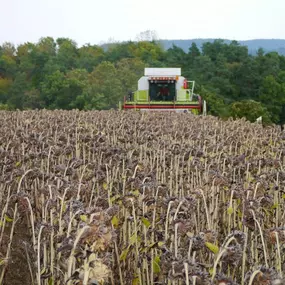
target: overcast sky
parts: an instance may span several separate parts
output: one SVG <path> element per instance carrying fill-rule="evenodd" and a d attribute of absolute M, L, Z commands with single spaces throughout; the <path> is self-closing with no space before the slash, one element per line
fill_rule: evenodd
<path fill-rule="evenodd" d="M 155 30 L 160 39 L 222 38 L 241 40 L 263 38 L 272 38 L 285 39 L 285 0 L 147 0 L 41 0 L 0 0 L 0 44 L 7 41 L 19 44 L 29 41 L 36 42 L 42 37 L 51 36 L 55 38 L 62 37 L 67 37 L 76 41 L 80 46 L 86 43 L 97 44 L 107 41 L 111 38 L 118 41 L 129 40 L 134 40 L 137 34 L 146 30 Z"/>

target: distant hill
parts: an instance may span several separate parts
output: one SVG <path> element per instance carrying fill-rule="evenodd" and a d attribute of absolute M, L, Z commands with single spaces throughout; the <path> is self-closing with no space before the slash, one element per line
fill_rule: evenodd
<path fill-rule="evenodd" d="M 251 54 L 255 55 L 257 51 L 259 48 L 263 48 L 265 52 L 265 53 L 274 51 L 277 52 L 282 55 L 285 55 L 285 39 L 256 39 L 254 40 L 238 41 L 241 45 L 249 47 L 248 48 L 249 54 Z M 177 47 L 183 48 L 182 49 L 186 52 L 188 52 L 188 50 L 192 43 L 195 42 L 197 46 L 201 49 L 203 43 L 208 42 L 214 42 L 215 39 L 191 39 L 187 40 L 160 40 L 160 41 L 163 45 L 165 49 L 167 49 L 171 48 L 174 43 Z M 225 38 L 224 42 L 226 43 L 230 43 L 232 41 Z"/>

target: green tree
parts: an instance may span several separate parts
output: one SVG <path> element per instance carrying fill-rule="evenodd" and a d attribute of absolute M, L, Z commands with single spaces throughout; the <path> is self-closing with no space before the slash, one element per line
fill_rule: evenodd
<path fill-rule="evenodd" d="M 272 75 L 276 78 L 280 70 L 280 59 L 278 53 L 274 52 L 272 52 L 262 56 L 258 56 L 256 59 L 257 62 L 259 66 L 259 72 L 262 77 L 266 77 L 267 76 Z"/>
<path fill-rule="evenodd" d="M 226 45 L 222 39 L 217 39 L 219 40 L 215 40 L 213 43 L 207 42 L 203 44 L 202 49 L 203 55 L 207 56 L 213 61 L 215 61 L 216 60 L 218 55 L 224 53 Z"/>
<path fill-rule="evenodd" d="M 262 121 L 265 123 L 270 123 L 270 115 L 266 108 L 259 102 L 252 100 L 244 100 L 242 101 L 238 101 L 231 104 L 230 108 L 231 116 L 234 118 L 242 118 L 244 117 L 251 122 L 255 122 L 258 117 L 262 116 Z"/>
<path fill-rule="evenodd" d="M 257 56 L 259 57 L 263 57 L 265 53 L 265 52 L 263 48 L 259 48 L 257 51 Z"/>
<path fill-rule="evenodd" d="M 126 94 L 125 95 L 130 91 L 136 90 L 137 88 L 138 80 L 143 74 L 144 69 L 145 65 L 140 59 L 134 58 L 126 58 L 121 60 L 116 64 L 117 72 L 118 79 L 120 80 L 122 88 L 123 94 Z"/>
<path fill-rule="evenodd" d="M 182 68 L 186 65 L 187 55 L 182 48 L 180 48 L 175 45 L 173 45 L 172 48 L 168 49 L 165 56 L 166 57 L 166 61 L 165 61 L 167 66 L 172 67 L 178 66 Z"/>
<path fill-rule="evenodd" d="M 28 88 L 28 84 L 26 80 L 26 74 L 22 72 L 18 72 L 15 77 L 15 79 L 12 84 L 8 95 L 7 102 L 10 107 L 16 109 L 23 109 L 23 104 L 25 99 L 24 97 L 24 93 Z"/>
<path fill-rule="evenodd" d="M 31 59 L 34 65 L 34 68 L 31 75 L 32 79 L 32 83 L 35 88 L 40 89 L 40 86 L 44 80 L 46 73 L 45 66 L 51 59 L 56 57 L 56 43 L 53 38 L 49 37 L 45 37 L 47 38 L 41 38 L 34 48 L 32 49 L 30 53 Z"/>
<path fill-rule="evenodd" d="M 67 95 L 65 99 L 66 100 L 67 108 L 70 109 L 76 108 L 81 110 L 84 109 L 85 103 L 84 99 L 85 91 L 87 90 L 88 86 L 88 72 L 84 69 L 73 69 L 66 74 L 66 78 L 68 86 L 68 87 L 65 88 L 65 94 Z"/>
<path fill-rule="evenodd" d="M 133 45 L 132 43 L 130 46 L 130 50 L 132 57 L 135 57 L 140 59 L 144 62 L 148 64 L 150 66 L 160 66 L 164 61 L 165 63 L 165 53 L 160 44 L 154 41 L 151 42 L 147 41 L 141 41 Z"/>
<path fill-rule="evenodd" d="M 9 92 L 11 87 L 13 83 L 14 82 L 10 79 L 6 78 L 1 78 L 0 76 L 0 103 L 6 103 L 9 96 Z"/>
<path fill-rule="evenodd" d="M 194 62 L 195 58 L 199 57 L 201 54 L 201 53 L 195 42 L 193 42 L 190 47 L 187 55 L 187 62 L 192 68 L 192 66 Z"/>
<path fill-rule="evenodd" d="M 230 79 L 230 74 L 229 70 L 227 66 L 227 62 L 225 56 L 221 54 L 219 54 L 216 59 L 215 66 L 212 78 L 209 81 L 210 85 L 213 86 L 222 97 L 229 102 L 235 97 L 236 91 L 233 85 L 231 84 Z"/>
<path fill-rule="evenodd" d="M 201 86 L 201 88 L 199 88 L 199 93 L 207 103 L 207 113 L 214 116 L 218 116 L 222 118 L 227 118 L 230 116 L 230 112 L 228 104 L 226 104 L 224 100 L 221 96 L 214 92 L 206 89 L 205 86 Z"/>
<path fill-rule="evenodd" d="M 283 84 L 278 83 L 275 79 L 273 75 L 270 75 L 264 78 L 259 99 L 264 105 L 270 113 L 270 115 L 272 122 L 277 123 L 279 122 L 281 113 L 282 111 L 282 107 L 285 103 L 285 89 Z"/>
<path fill-rule="evenodd" d="M 76 64 L 78 56 L 77 44 L 73 40 L 66 38 L 58 38 L 56 41 L 58 46 L 57 53 L 57 62 L 60 67 L 60 71 L 66 72 L 67 71 L 73 69 L 71 68 L 76 68 Z"/>
<path fill-rule="evenodd" d="M 123 97 L 123 91 L 120 79 L 119 81 L 117 70 L 114 65 L 110 62 L 104 61 L 95 68 L 93 72 L 89 76 L 89 83 L 87 88 L 84 93 L 83 97 L 85 102 L 84 109 L 100 109 L 100 110 L 112 108 L 116 108 L 119 102 Z"/>
<path fill-rule="evenodd" d="M 68 83 L 65 76 L 63 72 L 62 72 L 58 70 L 53 73 L 45 76 L 43 81 L 40 86 L 41 96 L 41 97 L 45 104 L 49 109 L 66 109 L 69 103 L 69 96 L 66 91 L 68 87 Z"/>
<path fill-rule="evenodd" d="M 283 70 L 284 72 L 285 68 L 285 56 L 279 56 L 280 68 L 280 70 Z"/>
<path fill-rule="evenodd" d="M 280 84 L 285 84 L 285 70 L 283 71 L 284 70 L 280 71 L 277 78 L 277 82 Z"/>
<path fill-rule="evenodd" d="M 26 74 L 29 81 L 35 73 L 36 65 L 37 64 L 35 54 L 36 56 L 36 45 L 32 44 L 34 43 L 26 43 L 18 46 L 17 50 L 17 54 L 18 70 L 21 72 L 27 73 Z"/>
<path fill-rule="evenodd" d="M 105 54 L 105 61 L 108 61 L 114 63 L 124 58 L 132 58 L 135 56 L 132 51 L 136 49 L 136 44 L 133 42 L 127 42 L 125 43 L 116 43 L 109 45 L 107 45 L 107 50 Z"/>
<path fill-rule="evenodd" d="M 94 68 L 95 67 L 104 59 L 105 55 L 103 48 L 95 45 L 86 45 L 78 49 L 78 56 L 76 65 L 77 65 L 79 69 L 85 69 L 89 72 L 92 72 Z"/>
<path fill-rule="evenodd" d="M 16 50 L 13 44 L 6 42 L 1 46 L 0 61 L 0 77 L 14 78 L 17 72 L 17 64 L 16 60 L 17 58 L 15 52 L 16 54 Z"/>
<path fill-rule="evenodd" d="M 45 107 L 45 104 L 41 97 L 40 91 L 38 89 L 32 88 L 28 90 L 27 89 L 24 93 L 23 91 L 24 98 L 23 103 L 23 109 L 40 109 Z"/>
<path fill-rule="evenodd" d="M 214 74 L 215 66 L 210 57 L 202 55 L 196 58 L 195 59 L 192 68 L 190 67 L 192 71 L 191 70 L 190 74 L 186 70 L 185 75 L 186 73 L 188 78 L 190 78 L 191 77 L 203 85 L 208 85 Z"/>
<path fill-rule="evenodd" d="M 246 46 L 242 46 L 236 41 L 232 41 L 229 45 L 225 45 L 223 54 L 225 57 L 228 63 L 241 62 L 245 62 L 248 58 L 248 49 Z"/>
<path fill-rule="evenodd" d="M 262 77 L 259 71 L 259 65 L 254 57 L 248 57 L 247 61 L 246 61 L 241 64 L 237 65 L 233 68 L 231 76 L 232 78 L 231 82 L 236 88 L 237 92 L 237 96 L 235 99 L 240 101 L 241 100 L 252 99 L 257 101 L 260 93 L 260 87 L 262 84 Z"/>

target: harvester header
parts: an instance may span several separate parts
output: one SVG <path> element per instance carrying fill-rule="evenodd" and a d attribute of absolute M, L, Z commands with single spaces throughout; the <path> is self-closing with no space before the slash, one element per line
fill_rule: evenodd
<path fill-rule="evenodd" d="M 138 88 L 136 92 L 131 92 L 128 96 L 124 98 L 124 102 L 122 108 L 125 110 L 133 109 L 145 111 L 163 111 L 190 112 L 197 114 L 200 114 L 205 111 L 205 103 L 202 99 L 201 96 L 194 93 L 195 81 L 188 81 L 185 77 L 181 76 L 181 68 L 145 68 L 144 75 L 138 81 Z"/>

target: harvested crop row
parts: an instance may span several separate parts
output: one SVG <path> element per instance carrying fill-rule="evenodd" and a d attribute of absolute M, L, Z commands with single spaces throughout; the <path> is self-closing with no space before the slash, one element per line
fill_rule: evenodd
<path fill-rule="evenodd" d="M 284 168 L 285 136 L 276 128 L 266 128 L 242 120 L 232 121 L 222 121 L 213 117 L 201 117 L 182 114 L 125 112 L 107 111 L 103 112 L 55 111 L 1 112 L 0 132 L 0 284 L 103 284 L 145 285 L 160 284 L 283 284 L 285 232 L 284 222 L 285 174 Z"/>

